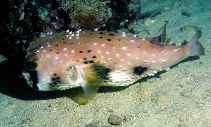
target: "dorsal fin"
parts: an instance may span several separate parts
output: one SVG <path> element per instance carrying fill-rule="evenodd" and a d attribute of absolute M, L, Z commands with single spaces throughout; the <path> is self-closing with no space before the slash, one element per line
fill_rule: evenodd
<path fill-rule="evenodd" d="M 154 37 L 149 38 L 149 41 L 154 44 L 158 45 L 162 45 L 160 44 L 163 43 L 166 41 L 166 25 L 167 25 L 169 21 L 170 20 L 166 21 L 165 25 L 160 29 Z"/>

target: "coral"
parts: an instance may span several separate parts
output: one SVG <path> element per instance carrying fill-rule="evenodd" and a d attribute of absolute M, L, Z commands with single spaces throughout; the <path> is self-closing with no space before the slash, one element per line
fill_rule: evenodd
<path fill-rule="evenodd" d="M 46 27 L 46 32 L 58 32 L 63 30 L 64 25 L 64 21 L 63 17 L 60 16 L 58 10 L 50 10 L 48 15 L 47 16 L 45 22 L 46 20 L 47 29 Z"/>
<path fill-rule="evenodd" d="M 86 29 L 88 30 L 97 28 L 102 27 L 111 16 L 110 10 L 108 6 L 107 7 L 107 2 L 102 2 L 99 0 L 88 0 L 90 1 L 82 0 L 60 0 L 62 1 L 58 1 L 60 5 L 60 8 L 64 9 L 68 14 L 71 20 L 70 28 L 77 29 L 81 28 L 82 29 Z"/>

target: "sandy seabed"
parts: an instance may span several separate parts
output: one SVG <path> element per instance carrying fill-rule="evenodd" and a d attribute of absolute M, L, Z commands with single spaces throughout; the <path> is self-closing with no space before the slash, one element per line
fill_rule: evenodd
<path fill-rule="evenodd" d="M 211 1 L 209 0 L 200 3 L 199 1 L 194 0 L 189 3 L 181 0 L 172 2 L 169 1 L 158 3 L 150 1 L 143 1 L 143 10 L 150 10 L 158 8 L 163 8 L 164 10 L 161 14 L 152 19 L 149 18 L 145 20 L 145 24 L 152 35 L 162 27 L 166 20 L 171 19 L 167 27 L 167 35 L 173 42 L 178 43 L 184 40 L 190 40 L 194 34 L 193 26 L 202 27 L 202 37 L 200 38 L 200 42 L 203 46 L 205 50 L 205 55 L 183 62 L 175 66 L 168 71 L 155 76 L 155 77 L 144 80 L 128 88 L 124 89 L 103 88 L 97 95 L 97 97 L 87 105 L 79 105 L 76 103 L 69 97 L 68 92 L 73 91 L 60 91 L 49 93 L 40 93 L 24 88 L 21 83 L 17 83 L 12 72 L 11 68 L 4 57 L 0 55 L 0 126 L 17 127 L 82 127 L 86 126 L 93 127 L 107 127 L 114 126 L 107 122 L 111 113 L 119 117 L 121 122 L 118 126 L 125 127 L 211 127 L 211 5 Z M 192 15 L 188 16 L 181 15 L 181 10 L 186 10 Z M 180 31 L 182 27 L 184 31 Z"/>

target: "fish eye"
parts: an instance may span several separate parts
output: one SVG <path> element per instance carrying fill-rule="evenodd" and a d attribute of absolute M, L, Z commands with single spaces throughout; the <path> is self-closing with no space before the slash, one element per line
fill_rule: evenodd
<path fill-rule="evenodd" d="M 38 82 L 37 71 L 31 71 L 29 72 L 25 70 L 22 72 L 23 77 L 25 80 L 26 84 L 30 86 L 32 88 L 38 90 L 38 86 L 37 85 Z"/>
<path fill-rule="evenodd" d="M 26 69 L 31 70 L 32 71 L 36 69 L 37 65 L 38 64 L 34 61 L 26 61 L 25 64 Z"/>

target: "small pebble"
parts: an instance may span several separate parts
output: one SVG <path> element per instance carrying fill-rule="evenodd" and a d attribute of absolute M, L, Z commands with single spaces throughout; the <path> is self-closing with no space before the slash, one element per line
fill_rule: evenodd
<path fill-rule="evenodd" d="M 112 125 L 120 125 L 122 122 L 124 120 L 120 117 L 116 115 L 111 114 L 110 116 L 109 114 L 108 123 L 110 123 Z"/>
<path fill-rule="evenodd" d="M 100 126 L 98 122 L 92 122 L 90 123 L 84 127 L 99 127 Z"/>
<path fill-rule="evenodd" d="M 187 10 L 181 10 L 181 14 L 185 16 L 190 17 L 192 14 Z"/>

